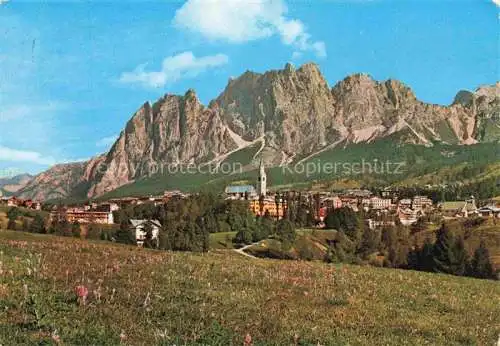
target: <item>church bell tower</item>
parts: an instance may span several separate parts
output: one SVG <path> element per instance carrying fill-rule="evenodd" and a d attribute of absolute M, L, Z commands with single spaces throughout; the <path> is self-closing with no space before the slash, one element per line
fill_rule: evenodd
<path fill-rule="evenodd" d="M 265 196 L 267 193 L 267 178 L 264 165 L 263 159 L 261 158 L 260 162 L 259 173 L 258 182 L 258 186 L 257 191 L 259 196 Z"/>

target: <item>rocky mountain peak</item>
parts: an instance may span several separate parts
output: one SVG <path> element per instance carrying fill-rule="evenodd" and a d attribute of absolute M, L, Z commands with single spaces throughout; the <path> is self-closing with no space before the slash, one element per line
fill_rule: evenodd
<path fill-rule="evenodd" d="M 316 63 L 312 62 L 308 62 L 299 67 L 298 71 L 299 70 L 305 73 L 317 74 L 321 75 L 321 72 L 318 65 Z"/>
<path fill-rule="evenodd" d="M 183 95 L 166 94 L 153 104 L 146 102 L 136 111 L 111 149 L 107 154 L 85 163 L 56 166 L 33 179 L 20 193 L 24 197 L 51 198 L 69 196 L 75 191 L 86 191 L 87 197 L 98 196 L 151 174 L 150 165 L 220 162 L 233 153 L 261 145 L 259 151 L 268 163 L 277 165 L 332 148 L 339 143 L 371 142 L 381 138 L 391 138 L 399 143 L 407 143 L 431 145 L 435 141 L 457 144 L 472 144 L 481 141 L 498 141 L 498 129 L 500 125 L 500 110 L 499 85 L 482 87 L 473 93 L 466 91 L 459 92 L 453 105 L 448 107 L 429 104 L 419 101 L 411 89 L 399 81 L 391 79 L 379 83 L 368 74 L 353 74 L 340 81 L 331 89 L 315 63 L 307 63 L 295 69 L 292 64 L 286 64 L 283 69 L 259 73 L 248 71 L 229 81 L 223 92 L 206 107 L 200 101 L 194 90 L 190 89 Z M 97 169 L 102 162 L 106 163 L 104 171 Z"/>
<path fill-rule="evenodd" d="M 290 74 L 295 72 L 295 68 L 291 63 L 287 63 L 285 66 L 284 70 L 285 72 Z"/>

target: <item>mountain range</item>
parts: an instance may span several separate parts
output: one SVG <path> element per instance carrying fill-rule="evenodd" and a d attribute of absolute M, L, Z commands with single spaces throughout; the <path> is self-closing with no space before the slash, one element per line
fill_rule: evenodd
<path fill-rule="evenodd" d="M 16 193 L 30 183 L 30 182 L 34 177 L 28 174 L 20 174 L 12 177 L 6 177 L 0 178 L 0 197 L 14 194 Z"/>
<path fill-rule="evenodd" d="M 194 90 L 189 90 L 183 95 L 167 94 L 154 103 L 146 102 L 136 111 L 108 152 L 84 162 L 57 165 L 36 176 L 17 192 L 22 197 L 42 200 L 80 196 L 95 198 L 148 176 L 152 167 L 168 164 L 217 164 L 238 153 L 255 147 L 248 164 L 255 165 L 262 157 L 267 166 L 277 166 L 307 159 L 333 148 L 340 148 L 352 144 L 364 143 L 369 145 L 383 139 L 390 139 L 396 145 L 419 145 L 431 147 L 437 144 L 470 145 L 481 143 L 500 143 L 500 84 L 480 87 L 475 92 L 459 91 L 451 105 L 445 106 L 426 103 L 418 100 L 411 88 L 396 80 L 376 81 L 368 75 L 358 74 L 349 76 L 330 88 L 316 64 L 308 63 L 296 69 L 289 63 L 283 69 L 259 73 L 248 71 L 235 79 L 230 79 L 224 91 L 207 105 L 201 103 Z"/>

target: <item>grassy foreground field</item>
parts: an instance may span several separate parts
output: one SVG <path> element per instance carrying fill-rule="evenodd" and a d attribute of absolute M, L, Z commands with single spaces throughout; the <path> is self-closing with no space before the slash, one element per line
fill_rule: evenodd
<path fill-rule="evenodd" d="M 102 345 L 126 344 L 131 345 L 172 344 L 242 345 L 245 336 L 250 333 L 254 345 L 335 345 L 472 344 L 494 345 L 500 332 L 500 286 L 497 282 L 416 272 L 353 266 L 335 266 L 312 262 L 257 260 L 241 256 L 230 250 L 219 250 L 206 254 L 160 252 L 106 243 L 83 241 L 76 239 L 0 231 L 0 344 L 7 345 L 27 344 Z M 85 305 L 74 292 L 79 284 L 89 289 Z"/>

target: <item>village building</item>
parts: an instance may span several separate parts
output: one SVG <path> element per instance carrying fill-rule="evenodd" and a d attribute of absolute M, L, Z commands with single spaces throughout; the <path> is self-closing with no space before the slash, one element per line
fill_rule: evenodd
<path fill-rule="evenodd" d="M 69 223 L 73 223 L 77 222 L 81 224 L 114 224 L 114 218 L 112 212 L 86 211 L 82 209 L 75 208 L 73 209 L 69 209 L 55 210 L 50 213 L 50 222 L 57 221 L 66 221 Z"/>
<path fill-rule="evenodd" d="M 371 203 L 371 198 L 362 198 L 360 202 L 361 206 L 363 206 L 367 211 L 370 207 Z"/>
<path fill-rule="evenodd" d="M 41 210 L 42 206 L 40 202 L 29 199 L 25 200 L 13 196 L 11 197 L 2 197 L 0 201 L 0 203 L 9 207 L 23 207 L 28 209 Z"/>
<path fill-rule="evenodd" d="M 424 210 L 428 208 L 432 207 L 433 203 L 432 200 L 425 196 L 415 196 L 412 201 L 412 209 L 415 210 Z"/>
<path fill-rule="evenodd" d="M 325 219 L 327 215 L 329 210 L 328 207 L 324 206 L 326 207 L 322 207 L 319 209 L 317 217 L 316 216 L 317 221 L 323 222 Z"/>
<path fill-rule="evenodd" d="M 411 208 L 412 204 L 412 200 L 408 198 L 403 199 L 399 200 L 398 204 L 400 208 L 405 208 L 403 209 Z"/>
<path fill-rule="evenodd" d="M 159 232 L 162 226 L 160 222 L 157 220 L 135 219 L 131 219 L 130 222 L 132 231 L 135 236 L 136 241 L 138 246 L 142 247 L 146 239 L 147 233 L 147 227 L 151 227 L 151 239 L 155 241 L 158 245 L 159 236 Z"/>
<path fill-rule="evenodd" d="M 407 226 L 414 224 L 418 221 L 418 214 L 416 210 L 413 210 L 408 208 L 406 209 L 399 209 L 398 212 L 398 218 L 402 225 Z"/>
<path fill-rule="evenodd" d="M 359 189 L 347 189 L 344 194 L 344 195 L 353 197 L 362 198 L 367 198 L 371 196 L 372 195 L 371 191 L 364 189 L 365 190 Z"/>
<path fill-rule="evenodd" d="M 110 202 L 106 202 L 108 203 L 103 203 L 98 205 L 92 209 L 92 210 L 100 212 L 112 212 L 120 210 L 120 206 L 116 203 Z"/>
<path fill-rule="evenodd" d="M 270 198 L 265 198 L 263 199 L 254 199 L 250 200 L 250 211 L 257 216 L 261 216 L 268 215 L 272 217 L 281 219 L 284 215 L 286 208 L 286 202 L 282 203 L 281 199 L 277 204 L 274 199 Z M 284 210 L 283 205 L 285 208 Z"/>
<path fill-rule="evenodd" d="M 496 206 L 492 205 L 488 205 L 478 209 L 478 212 L 481 216 L 486 217 L 491 217 L 500 218 L 500 208 Z"/>
<path fill-rule="evenodd" d="M 257 194 L 254 186 L 250 185 L 230 185 L 225 188 L 225 194 L 227 195 L 228 199 L 235 199 L 254 198 L 258 195 Z"/>
<path fill-rule="evenodd" d="M 21 205 L 22 201 L 15 197 L 15 196 L 7 199 L 7 206 L 10 207 L 17 207 Z"/>
<path fill-rule="evenodd" d="M 465 201 L 457 201 L 443 202 L 438 205 L 438 209 L 442 212 L 444 217 L 452 218 L 461 217 L 468 217 L 478 213 L 478 209 L 475 202 L 474 197 Z"/>
<path fill-rule="evenodd" d="M 348 207 L 357 212 L 358 210 L 358 199 L 353 197 L 341 196 L 340 199 L 344 207 Z"/>
<path fill-rule="evenodd" d="M 391 220 L 381 220 L 367 219 L 367 221 L 369 229 L 374 230 L 379 228 L 388 227 L 392 227 L 396 225 L 395 221 Z"/>
<path fill-rule="evenodd" d="M 322 200 L 321 202 L 323 206 L 332 209 L 337 209 L 342 208 L 342 206 L 343 204 L 341 199 L 337 196 L 332 196 L 334 197 L 327 197 L 323 199 Z"/>
<path fill-rule="evenodd" d="M 371 197 L 369 201 L 369 207 L 376 210 L 389 209 L 392 205 L 392 200 L 390 199 L 381 198 L 377 197 Z"/>

